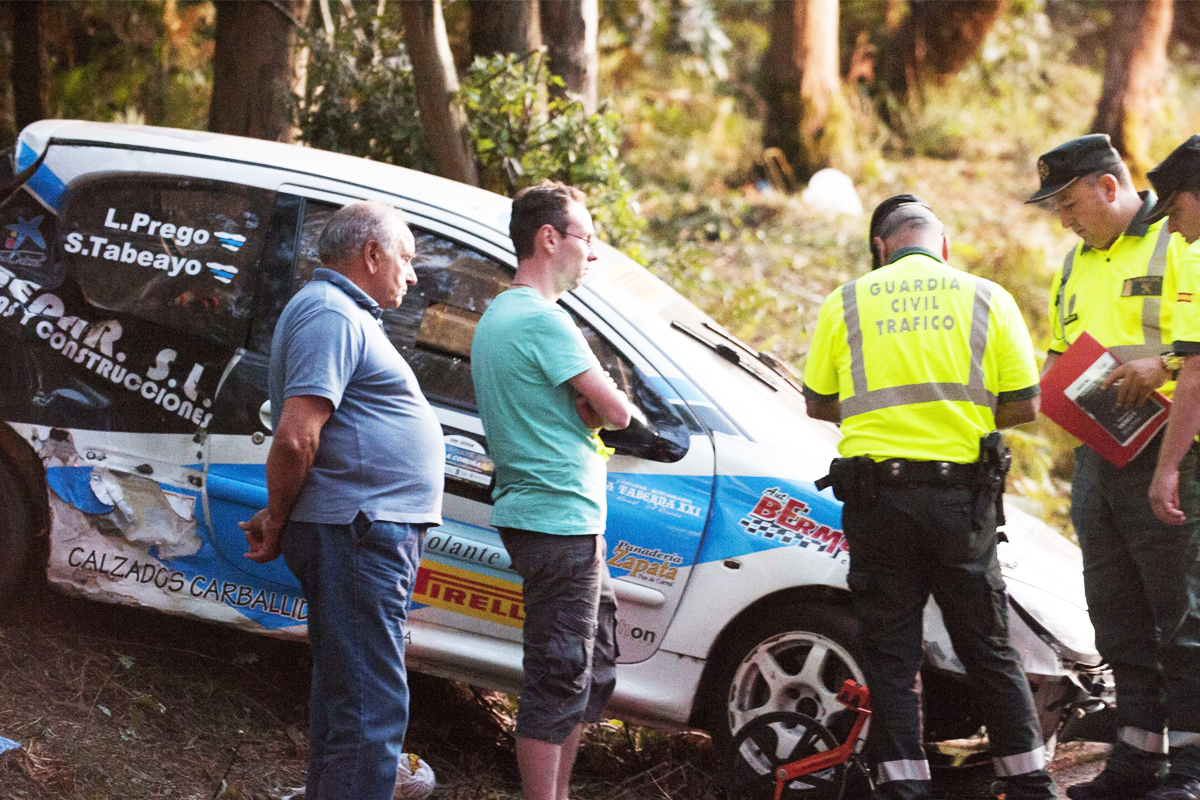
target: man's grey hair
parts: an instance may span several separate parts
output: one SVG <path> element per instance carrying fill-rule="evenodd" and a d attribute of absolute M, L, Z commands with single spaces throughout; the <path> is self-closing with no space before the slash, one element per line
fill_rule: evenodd
<path fill-rule="evenodd" d="M 1082 177 L 1081 180 L 1091 186 L 1095 186 L 1103 176 L 1111 174 L 1117 180 L 1118 184 L 1123 190 L 1132 191 L 1137 191 L 1129 169 L 1124 162 L 1117 163 L 1117 165 L 1094 172 Z"/>
<path fill-rule="evenodd" d="M 338 264 L 352 259 L 361 254 L 368 241 L 376 241 L 390 252 L 406 238 L 411 239 L 412 235 L 401 212 L 393 207 L 378 201 L 365 201 L 347 205 L 335 213 L 321 233 L 318 243 L 318 255 L 323 264 Z"/>

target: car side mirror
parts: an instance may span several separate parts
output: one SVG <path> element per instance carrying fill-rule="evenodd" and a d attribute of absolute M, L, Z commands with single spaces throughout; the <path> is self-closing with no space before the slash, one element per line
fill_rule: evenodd
<path fill-rule="evenodd" d="M 635 417 L 626 428 L 619 430 L 601 430 L 600 437 L 607 446 L 613 448 L 617 454 L 631 456 L 659 462 L 670 463 L 681 460 L 687 453 L 688 445 L 660 433 L 653 423 L 640 421 Z"/>

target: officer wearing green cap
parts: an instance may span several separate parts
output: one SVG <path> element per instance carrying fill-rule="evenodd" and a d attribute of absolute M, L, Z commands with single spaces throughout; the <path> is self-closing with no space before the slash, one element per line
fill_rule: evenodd
<path fill-rule="evenodd" d="M 1113 668 L 1117 695 L 1118 737 L 1104 770 L 1093 780 L 1066 789 L 1072 800 L 1200 800 L 1197 794 L 1171 794 L 1175 789 L 1160 785 L 1168 769 L 1166 727 L 1177 728 L 1181 717 L 1200 710 L 1200 693 L 1184 687 L 1200 679 L 1200 662 L 1173 646 L 1173 628 L 1188 600 L 1184 577 L 1185 552 L 1197 526 L 1184 530 L 1158 521 L 1147 494 L 1162 439 L 1159 435 L 1126 467 L 1116 468 L 1088 446 L 1076 447 L 1071 516 L 1082 549 L 1085 590 L 1099 651 Z M 1107 378 L 1106 385 L 1119 382 L 1117 403 L 1128 406 L 1143 402 L 1155 388 L 1167 395 L 1174 389 L 1167 353 L 1172 332 L 1171 298 L 1187 244 L 1156 217 L 1154 192 L 1137 193 L 1127 169 L 1105 134 L 1076 138 L 1044 154 L 1037 163 L 1042 186 L 1027 202 L 1051 201 L 1063 225 L 1079 235 L 1052 283 L 1050 310 L 1052 333 L 1045 369 L 1085 330 L 1124 363 Z M 1179 493 L 1189 519 L 1200 521 L 1200 492 L 1191 455 Z"/>
<path fill-rule="evenodd" d="M 1171 773 L 1159 794 L 1160 800 L 1197 800 L 1200 796 L 1200 558 L 1195 509 L 1187 503 L 1190 483 L 1194 480 L 1195 438 L 1200 426 L 1200 335 L 1200 269 L 1193 249 L 1189 249 L 1187 262 L 1180 268 L 1175 295 L 1163 299 L 1171 304 L 1173 347 L 1181 361 L 1174 401 L 1150 489 L 1150 501 L 1158 518 L 1176 528 L 1168 546 L 1180 557 L 1179 566 L 1157 580 L 1175 583 L 1174 601 L 1162 626 L 1161 661 L 1174 667 L 1164 670 L 1169 713 L 1168 718 Z M 1154 217 L 1168 216 L 1168 230 L 1179 235 L 1190 245 L 1200 237 L 1200 135 L 1190 137 L 1147 176 L 1162 199 Z"/>
<path fill-rule="evenodd" d="M 914 686 L 922 660 L 922 612 L 931 593 L 940 608 L 955 651 L 974 686 L 989 733 L 993 762 L 1008 800 L 1047 800 L 1055 796 L 1038 719 L 1019 655 L 1008 643 L 1007 600 L 996 551 L 1007 453 L 997 429 L 1034 420 L 1038 409 L 1038 377 L 1028 330 L 1012 297 L 999 285 L 948 266 L 949 246 L 942 223 L 924 201 L 911 194 L 888 199 L 875 210 L 869 231 L 876 270 L 833 291 L 823 305 L 806 364 L 803 388 L 810 417 L 841 423 L 840 455 L 818 486 L 830 485 L 843 504 L 843 525 L 850 547 L 849 585 L 859 626 L 863 670 L 871 692 L 872 718 L 866 749 L 877 775 L 874 800 L 911 800 L 930 796 L 930 768 L 922 746 L 919 693 Z"/>

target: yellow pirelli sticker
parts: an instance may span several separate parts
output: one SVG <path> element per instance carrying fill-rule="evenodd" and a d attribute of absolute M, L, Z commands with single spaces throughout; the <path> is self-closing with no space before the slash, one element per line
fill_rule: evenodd
<path fill-rule="evenodd" d="M 517 628 L 524 627 L 523 598 L 520 584 L 484 575 L 471 571 L 424 560 L 418 570 L 413 597 L 414 602 Z"/>

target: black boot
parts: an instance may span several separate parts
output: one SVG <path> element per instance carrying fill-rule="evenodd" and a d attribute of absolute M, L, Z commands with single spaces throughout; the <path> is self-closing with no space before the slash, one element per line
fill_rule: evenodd
<path fill-rule="evenodd" d="M 1145 800 L 1200 800 L 1200 781 L 1186 776 L 1174 774 L 1168 776 L 1165 782 L 1159 787 L 1149 792 L 1144 795 Z"/>
<path fill-rule="evenodd" d="M 1159 780 L 1152 776 L 1135 777 L 1128 775 L 1118 774 L 1106 769 L 1090 781 L 1076 784 L 1067 788 L 1066 793 L 1071 800 L 1138 800 L 1159 786 Z"/>
<path fill-rule="evenodd" d="M 1053 780 L 1045 770 L 1039 770 L 998 780 L 992 786 L 992 791 L 995 796 L 1004 800 L 1054 800 L 1056 796 L 1055 785 Z"/>

